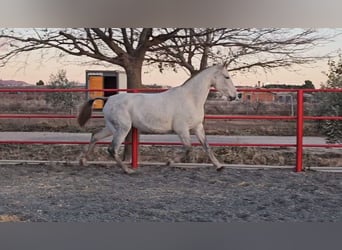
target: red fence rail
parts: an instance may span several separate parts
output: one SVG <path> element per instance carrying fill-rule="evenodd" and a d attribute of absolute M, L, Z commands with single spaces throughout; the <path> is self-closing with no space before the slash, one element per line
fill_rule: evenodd
<path fill-rule="evenodd" d="M 245 143 L 210 143 L 211 146 L 232 146 L 255 147 L 296 147 L 296 163 L 295 170 L 299 172 L 303 171 L 303 147 L 310 147 L 342 148 L 342 144 L 303 144 L 303 129 L 305 120 L 342 120 L 342 116 L 304 116 L 304 93 L 315 92 L 338 92 L 342 93 L 342 89 L 266 89 L 238 89 L 239 92 L 295 92 L 297 95 L 297 111 L 295 116 L 285 116 L 247 115 L 206 115 L 204 119 L 222 120 L 220 119 L 229 120 L 296 120 L 296 144 L 277 144 Z M 34 92 L 80 92 L 103 91 L 145 92 L 158 92 L 166 90 L 164 89 L 93 89 L 91 90 L 82 88 L 66 89 L 34 88 L 0 88 L 0 93 L 7 92 L 11 93 Z M 132 167 L 137 169 L 138 165 L 139 145 L 181 145 L 181 143 L 169 142 L 139 142 L 138 132 L 134 127 L 132 135 Z M 71 119 L 75 119 L 77 115 L 47 114 L 0 114 L 0 119 L 15 119 L 36 118 L 53 119 L 51 118 Z M 0 143 L 5 144 L 86 144 L 89 142 L 73 141 L 28 141 L 0 140 Z M 93 115 L 92 118 L 103 118 L 103 115 Z M 199 145 L 199 143 L 194 143 L 193 145 Z"/>

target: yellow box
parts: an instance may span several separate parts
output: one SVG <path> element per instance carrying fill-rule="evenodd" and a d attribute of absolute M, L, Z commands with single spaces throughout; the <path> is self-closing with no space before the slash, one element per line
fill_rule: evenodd
<path fill-rule="evenodd" d="M 86 88 L 90 90 L 97 90 L 95 91 L 91 91 L 87 92 L 87 99 L 98 97 L 107 97 L 118 93 L 117 89 L 127 89 L 126 77 L 125 73 L 121 71 L 116 71 L 94 70 L 86 70 Z M 96 100 L 93 105 L 93 109 L 102 109 L 104 105 L 104 101 L 100 100 Z"/>

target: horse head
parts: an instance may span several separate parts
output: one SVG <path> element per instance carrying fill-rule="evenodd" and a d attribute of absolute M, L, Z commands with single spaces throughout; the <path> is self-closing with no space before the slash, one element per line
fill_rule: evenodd
<path fill-rule="evenodd" d="M 231 100 L 232 100 L 236 99 L 237 95 L 237 91 L 234 85 L 226 68 L 226 63 L 224 64 L 215 66 L 216 70 L 215 69 L 212 85 L 214 87 L 220 92 Z"/>

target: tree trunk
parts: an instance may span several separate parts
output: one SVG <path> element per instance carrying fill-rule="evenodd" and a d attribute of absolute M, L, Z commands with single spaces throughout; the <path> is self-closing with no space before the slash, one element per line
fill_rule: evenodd
<path fill-rule="evenodd" d="M 142 88 L 142 61 L 140 62 L 131 63 L 126 67 L 125 67 L 127 78 L 127 88 L 130 89 L 138 89 Z M 123 156 L 123 160 L 128 160 L 132 159 L 132 129 L 131 129 L 125 140 L 124 152 Z M 140 135 L 141 134 L 137 135 L 140 136 Z"/>
<path fill-rule="evenodd" d="M 127 88 L 130 89 L 142 88 L 142 63 L 132 63 L 125 68 L 127 77 Z"/>

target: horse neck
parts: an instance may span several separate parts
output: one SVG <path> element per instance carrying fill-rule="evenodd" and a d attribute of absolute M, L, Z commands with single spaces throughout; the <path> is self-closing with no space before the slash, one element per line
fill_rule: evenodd
<path fill-rule="evenodd" d="M 198 107 L 204 106 L 204 105 L 209 93 L 211 85 L 211 74 L 204 74 L 207 72 L 202 72 L 196 76 L 188 82 L 182 86 L 186 91 L 187 96 L 190 98 L 190 95 L 193 99 L 193 100 Z"/>

